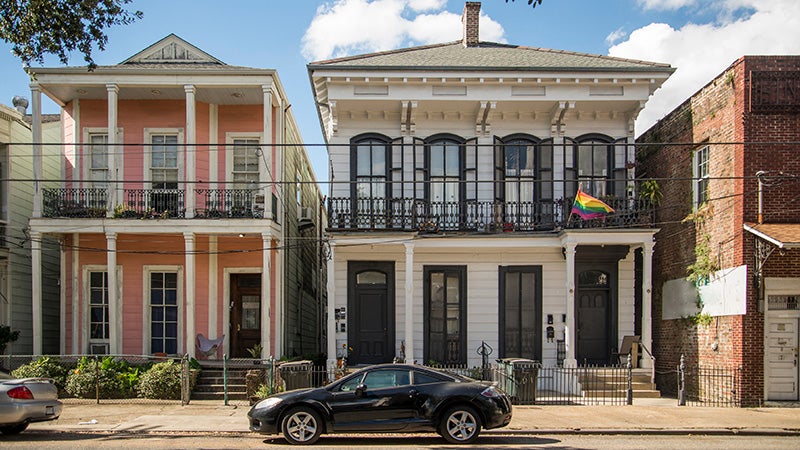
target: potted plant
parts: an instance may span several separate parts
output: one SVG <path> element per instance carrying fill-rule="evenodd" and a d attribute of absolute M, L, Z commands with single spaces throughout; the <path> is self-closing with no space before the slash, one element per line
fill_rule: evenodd
<path fill-rule="evenodd" d="M 262 352 L 263 348 L 261 344 L 257 343 L 252 347 L 245 350 L 250 354 L 252 358 L 257 359 L 261 359 Z"/>

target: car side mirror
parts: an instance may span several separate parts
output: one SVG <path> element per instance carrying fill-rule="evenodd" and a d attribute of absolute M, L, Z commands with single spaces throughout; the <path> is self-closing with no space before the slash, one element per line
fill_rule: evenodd
<path fill-rule="evenodd" d="M 355 394 L 358 398 L 359 397 L 363 396 L 367 388 L 367 386 L 363 384 L 359 384 L 356 388 L 355 390 Z"/>

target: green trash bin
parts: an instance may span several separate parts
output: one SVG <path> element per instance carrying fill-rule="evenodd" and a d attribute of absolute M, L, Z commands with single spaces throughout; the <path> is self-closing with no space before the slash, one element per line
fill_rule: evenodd
<path fill-rule="evenodd" d="M 499 376 L 495 380 L 500 388 L 511 398 L 514 404 L 534 404 L 536 396 L 536 390 L 538 379 L 539 362 L 530 359 L 520 358 L 503 358 L 498 360 Z"/>
<path fill-rule="evenodd" d="M 312 387 L 312 373 L 313 363 L 309 360 L 302 360 L 300 361 L 287 362 L 279 365 L 280 375 L 284 382 L 285 388 L 287 391 L 297 389 L 308 388 Z"/>

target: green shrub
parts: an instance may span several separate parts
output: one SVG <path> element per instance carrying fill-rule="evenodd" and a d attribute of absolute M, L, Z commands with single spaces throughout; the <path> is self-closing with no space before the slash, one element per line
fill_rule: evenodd
<path fill-rule="evenodd" d="M 117 360 L 110 355 L 100 360 L 84 357 L 79 360 L 77 367 L 67 376 L 66 389 L 67 393 L 73 396 L 81 398 L 95 398 L 97 386 L 99 383 L 99 398 L 106 399 L 135 397 L 136 389 L 139 383 L 139 369 L 131 367 L 125 360 Z"/>
<path fill-rule="evenodd" d="M 181 364 L 175 364 L 173 360 L 168 360 L 153 365 L 152 367 L 141 375 L 138 387 L 138 396 L 150 399 L 181 400 Z"/>
<path fill-rule="evenodd" d="M 65 392 L 68 369 L 64 366 L 58 358 L 43 356 L 37 360 L 21 366 L 13 371 L 12 376 L 19 378 L 35 378 L 40 377 L 53 379 L 59 391 L 59 395 L 63 396 Z"/>

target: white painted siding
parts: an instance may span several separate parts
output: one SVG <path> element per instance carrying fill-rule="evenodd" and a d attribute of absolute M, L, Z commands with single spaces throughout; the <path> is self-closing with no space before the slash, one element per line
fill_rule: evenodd
<path fill-rule="evenodd" d="M 556 358 L 556 343 L 547 343 L 544 334 L 547 314 L 553 314 L 556 319 L 556 337 L 561 340 L 563 333 L 563 325 L 560 321 L 561 314 L 566 314 L 566 266 L 560 247 L 521 250 L 517 249 L 418 249 L 414 252 L 413 293 L 414 309 L 414 353 L 418 362 L 422 363 L 424 341 L 423 270 L 426 265 L 467 266 L 467 355 L 469 365 L 480 365 L 480 358 L 476 351 L 483 341 L 495 349 L 491 359 L 498 358 L 499 306 L 499 266 L 518 265 L 542 265 L 542 322 L 539 329 L 542 333 L 543 363 L 555 366 Z M 347 306 L 347 260 L 395 261 L 395 306 L 396 352 L 398 353 L 405 336 L 405 250 L 403 245 L 366 245 L 368 252 L 361 246 L 337 247 L 335 253 L 335 306 Z M 338 348 L 347 340 L 347 333 L 336 332 Z"/>

